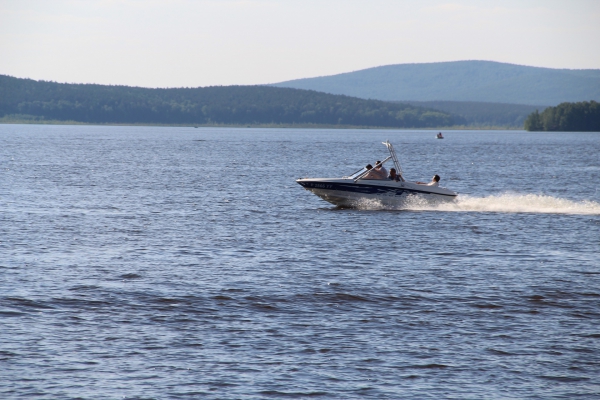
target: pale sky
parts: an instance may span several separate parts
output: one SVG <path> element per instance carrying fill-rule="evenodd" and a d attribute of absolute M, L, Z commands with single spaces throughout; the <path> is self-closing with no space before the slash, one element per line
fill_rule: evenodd
<path fill-rule="evenodd" d="M 337 74 L 381 65 L 463 60 L 487 60 L 542 67 L 580 69 L 600 69 L 600 0 L 501 0 L 488 1 L 446 0 L 96 0 L 0 0 L 0 74 L 57 82 L 114 84 L 152 87 L 189 87 L 219 85 L 273 83 L 292 79 Z"/>

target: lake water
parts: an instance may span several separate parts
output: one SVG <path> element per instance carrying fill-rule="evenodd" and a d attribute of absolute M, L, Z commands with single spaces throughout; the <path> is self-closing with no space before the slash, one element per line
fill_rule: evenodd
<path fill-rule="evenodd" d="M 326 398 L 505 399 L 598 398 L 600 392 L 600 133 L 536 133 L 485 131 L 445 132 L 446 140 L 436 140 L 434 131 L 261 129 L 0 125 L 0 399 L 169 399 L 182 398 L 235 399 Z M 341 177 L 386 156 L 385 139 L 394 143 L 408 180 L 428 180 L 437 172 L 443 185 L 460 193 L 458 202 L 433 208 L 415 205 L 401 211 L 370 204 L 363 209 L 337 209 L 294 183 L 297 177 Z"/>

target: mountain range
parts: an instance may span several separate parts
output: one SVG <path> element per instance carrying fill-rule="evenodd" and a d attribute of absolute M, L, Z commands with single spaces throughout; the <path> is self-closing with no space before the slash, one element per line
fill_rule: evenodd
<path fill-rule="evenodd" d="M 270 85 L 156 89 L 136 87 L 83 84 L 67 84 L 18 78 L 0 75 L 0 122 L 29 121 L 33 122 L 68 121 L 87 123 L 229 125 L 344 126 L 411 128 L 458 127 L 485 127 L 522 128 L 526 119 L 533 113 L 561 103 L 600 99 L 600 70 L 567 70 L 531 67 L 486 61 L 459 61 L 434 63 L 390 65 L 330 76 L 301 79 Z"/>
<path fill-rule="evenodd" d="M 600 99 L 600 69 L 588 69 L 576 70 L 543 68 L 488 61 L 455 61 L 449 62 L 402 64 L 382 66 L 329 76 L 300 79 L 277 83 L 272 86 L 302 89 L 306 89 L 367 99 L 407 102 L 414 101 L 450 101 L 504 103 L 540 106 L 553 106 L 563 102 L 574 102 Z"/>

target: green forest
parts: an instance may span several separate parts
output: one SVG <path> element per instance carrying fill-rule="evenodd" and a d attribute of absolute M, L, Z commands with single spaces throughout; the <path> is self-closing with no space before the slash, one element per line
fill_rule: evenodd
<path fill-rule="evenodd" d="M 562 103 L 555 107 L 548 107 L 541 113 L 537 110 L 529 115 L 525 121 L 524 128 L 528 131 L 571 131 L 582 132 L 589 131 L 600 132 L 600 103 L 594 101 L 586 102 L 569 103 L 568 102 Z"/>
<path fill-rule="evenodd" d="M 130 124 L 237 125 L 276 124 L 281 125 L 312 124 L 316 125 L 409 128 L 445 127 L 464 123 L 464 119 L 449 113 L 421 107 L 321 93 L 316 91 L 265 86 L 218 86 L 199 88 L 178 88 L 156 89 L 135 87 L 86 84 L 68 84 L 17 78 L 0 75 L 0 118 L 21 120 L 50 121 L 71 121 L 85 123 Z"/>

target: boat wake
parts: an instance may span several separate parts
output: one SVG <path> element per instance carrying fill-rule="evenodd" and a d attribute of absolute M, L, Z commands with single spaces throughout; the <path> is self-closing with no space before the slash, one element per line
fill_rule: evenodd
<path fill-rule="evenodd" d="M 396 205 L 384 204 L 377 200 L 364 200 L 357 203 L 355 208 L 366 210 L 404 210 L 458 212 L 489 212 L 514 213 L 574 214 L 600 215 L 600 203 L 592 201 L 575 201 L 546 195 L 505 193 L 483 197 L 476 197 L 465 195 L 460 195 L 453 201 L 436 203 L 416 196 L 407 198 L 400 204 Z"/>

